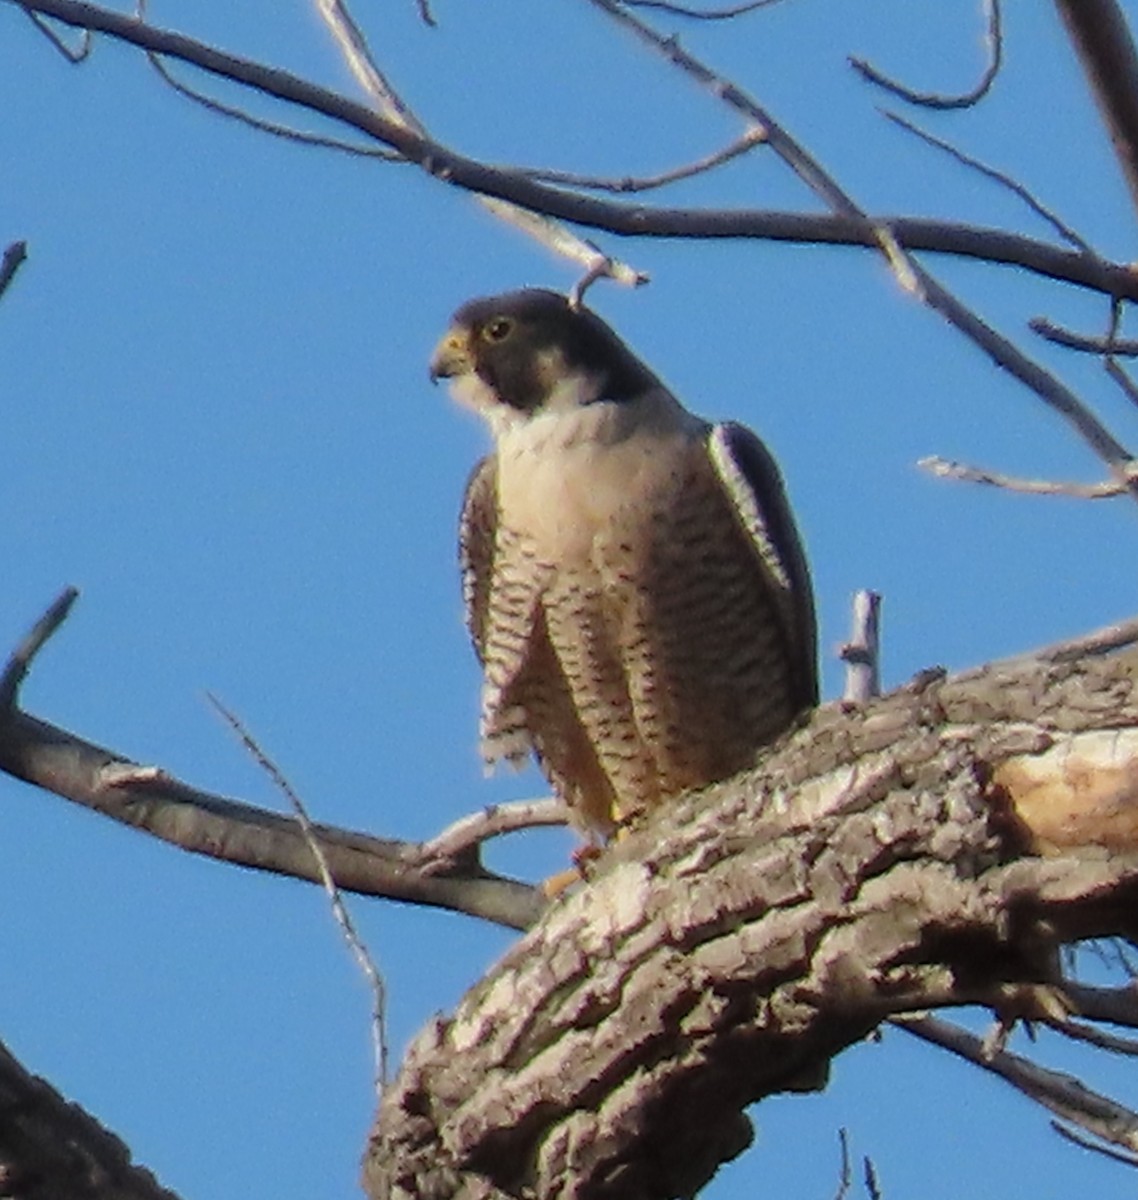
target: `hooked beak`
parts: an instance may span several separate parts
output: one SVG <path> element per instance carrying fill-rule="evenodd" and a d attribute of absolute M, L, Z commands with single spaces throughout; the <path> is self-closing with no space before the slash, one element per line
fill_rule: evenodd
<path fill-rule="evenodd" d="M 429 373 L 432 383 L 437 383 L 439 379 L 447 379 L 467 373 L 473 369 L 473 363 L 470 353 L 468 331 L 459 327 L 454 327 L 448 331 L 436 346 L 429 363 Z"/>

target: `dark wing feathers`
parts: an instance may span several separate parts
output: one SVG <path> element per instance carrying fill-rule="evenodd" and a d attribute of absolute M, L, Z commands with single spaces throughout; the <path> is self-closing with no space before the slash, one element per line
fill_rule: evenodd
<path fill-rule="evenodd" d="M 756 550 L 767 566 L 793 667 L 793 675 L 803 709 L 818 704 L 817 634 L 813 592 L 807 563 L 776 461 L 761 440 L 745 426 L 729 422 L 714 426 L 709 435 L 713 460 L 731 494 L 738 514 Z"/>
<path fill-rule="evenodd" d="M 459 528 L 459 552 L 466 622 L 480 662 L 484 662 L 490 592 L 493 574 L 497 519 L 496 466 L 493 456 L 486 456 L 476 465 L 469 479 L 465 492 Z"/>

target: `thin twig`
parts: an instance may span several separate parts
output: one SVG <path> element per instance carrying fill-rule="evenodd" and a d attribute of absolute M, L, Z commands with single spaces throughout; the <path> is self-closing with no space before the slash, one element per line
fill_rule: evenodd
<path fill-rule="evenodd" d="M 849 1151 L 847 1130 L 843 1127 L 838 1130 L 840 1152 L 839 1185 L 833 1200 L 844 1200 L 852 1183 L 852 1172 Z"/>
<path fill-rule="evenodd" d="M 358 82 L 376 103 L 380 112 L 390 120 L 422 136 L 426 129 L 380 70 L 368 45 L 366 38 L 342 0 L 315 0 L 317 11 L 337 43 L 346 64 Z"/>
<path fill-rule="evenodd" d="M 302 801 L 282 771 L 261 747 L 241 720 L 211 693 L 206 693 L 209 702 L 228 724 L 248 752 L 288 801 L 295 814 L 316 862 L 323 885 L 331 903 L 333 914 L 353 955 L 372 990 L 373 999 L 372 1030 L 376 1070 L 376 1092 L 381 1095 L 389 1077 L 389 1054 L 386 1025 L 386 985 L 368 948 L 359 935 L 330 869 L 318 836 Z"/>
<path fill-rule="evenodd" d="M 78 589 L 69 585 L 57 597 L 9 657 L 0 678 L 0 711 L 10 711 L 15 707 L 20 687 L 26 677 L 35 657 L 66 619 L 79 594 Z"/>
<path fill-rule="evenodd" d="M 866 1156 L 863 1160 L 864 1183 L 869 1200 L 882 1200 L 882 1196 L 875 1166 L 871 1158 Z"/>
<path fill-rule="evenodd" d="M 429 0 L 416 0 L 417 9 L 421 20 L 428 26 L 433 28 L 437 27 L 437 23 L 433 15 L 429 5 Z"/>
<path fill-rule="evenodd" d="M 987 15 L 985 39 L 988 61 L 979 82 L 967 92 L 955 95 L 915 91 L 885 75 L 862 57 L 849 56 L 848 63 L 866 80 L 915 105 L 942 110 L 959 109 L 973 106 L 987 94 L 995 80 L 1002 65 L 1003 47 L 1000 0 L 985 0 Z"/>
<path fill-rule="evenodd" d="M 72 64 L 76 65 L 84 61 L 90 53 L 92 45 L 92 34 L 88 28 L 81 31 L 80 43 L 77 49 L 70 48 L 38 13 L 25 9 L 26 14 L 31 21 L 65 59 Z"/>
<path fill-rule="evenodd" d="M 1044 317 L 1033 317 L 1028 322 L 1028 327 L 1038 335 L 1049 341 L 1069 349 L 1101 355 L 1106 354 L 1130 357 L 1138 356 L 1138 340 L 1111 338 L 1109 334 L 1105 336 L 1096 336 L 1077 333 Z"/>
<path fill-rule="evenodd" d="M 1138 1156 L 1126 1153 L 1101 1143 L 1081 1134 L 1077 1130 L 1069 1128 L 1057 1120 L 1053 1120 L 1048 1123 L 1055 1133 L 1074 1144 L 1098 1154 L 1128 1166 L 1138 1167 Z"/>
<path fill-rule="evenodd" d="M 662 187 L 709 171 L 749 151 L 766 140 L 765 131 L 757 128 L 747 132 L 724 149 L 691 163 L 653 176 L 612 178 L 585 175 L 562 171 L 537 168 L 518 168 L 518 173 L 533 180 L 585 189 L 618 193 L 633 193 Z"/>
<path fill-rule="evenodd" d="M 941 1047 L 1003 1079 L 1016 1089 L 1060 1118 L 1109 1143 L 1131 1150 L 1138 1148 L 1138 1115 L 1115 1101 L 1088 1088 L 1073 1076 L 1050 1070 L 1005 1050 L 998 1051 L 989 1058 L 985 1057 L 982 1039 L 950 1023 L 933 1017 L 904 1015 L 891 1018 L 891 1022 L 917 1037 Z"/>
<path fill-rule="evenodd" d="M 10 285 L 20 267 L 27 257 L 27 242 L 20 240 L 9 244 L 0 258 L 0 296 L 2 296 Z"/>
<path fill-rule="evenodd" d="M 385 144 L 446 184 L 513 202 L 579 225 L 631 237 L 753 239 L 796 243 L 880 247 L 879 236 L 862 220 L 835 213 L 652 207 L 639 202 L 628 204 L 550 186 L 462 155 L 429 138 L 419 136 L 368 107 L 290 73 L 227 53 L 183 35 L 139 22 L 130 15 L 79 0 L 17 0 L 22 9 L 37 11 L 66 24 L 101 32 L 125 42 L 173 58 L 353 128 Z M 1124 263 L 1105 263 L 1043 241 L 1005 231 L 902 215 L 882 217 L 899 243 L 908 251 L 927 251 L 1011 266 L 1113 297 L 1138 300 L 1138 273 Z M 726 100 L 730 95 L 730 85 L 722 84 Z M 17 4 L 16 0 L 0 0 L 0 4 Z"/>
<path fill-rule="evenodd" d="M 583 268 L 589 282 L 601 277 L 610 278 L 624 286 L 637 287 L 649 281 L 649 275 L 607 255 L 592 242 L 580 237 L 560 222 L 546 215 L 495 197 L 482 195 L 477 197 L 483 206 L 495 216 L 513 225 L 554 252 L 580 264 Z"/>
<path fill-rule="evenodd" d="M 780 0 L 753 0 L 726 8 L 706 10 L 697 9 L 676 3 L 671 0 L 621 0 L 629 7 L 651 8 L 665 11 L 671 14 L 702 20 L 728 20 L 761 8 L 782 2 Z"/>
<path fill-rule="evenodd" d="M 432 863 L 444 863 L 460 859 L 474 851 L 488 840 L 509 833 L 532 828 L 565 825 L 569 819 L 569 811 L 563 801 L 552 797 L 533 800 L 512 802 L 489 806 L 483 810 L 460 818 L 434 837 L 420 846 L 421 860 L 429 870 Z"/>
<path fill-rule="evenodd" d="M 945 140 L 924 129 L 900 114 L 884 109 L 879 109 L 883 116 L 927 143 L 943 151 L 964 165 L 991 179 L 1011 191 L 1039 216 L 1050 224 L 1063 239 L 1082 252 L 1095 257 L 1100 257 L 1090 244 L 1048 207 L 1038 200 L 1028 188 L 1006 173 L 985 163 Z"/>
<path fill-rule="evenodd" d="M 172 89 L 212 112 L 238 121 L 254 129 L 291 141 L 316 147 L 334 149 L 358 156 L 375 158 L 391 162 L 405 161 L 399 153 L 374 146 L 355 145 L 336 138 L 309 133 L 258 117 L 238 107 L 229 105 L 205 94 L 176 78 L 158 55 L 148 51 L 147 58 L 158 74 Z"/>
<path fill-rule="evenodd" d="M 851 618 L 851 638 L 839 648 L 838 656 L 846 665 L 846 680 L 843 698 L 847 702 L 863 704 L 880 694 L 880 658 L 879 629 L 881 598 L 879 593 L 863 589 L 854 594 Z"/>
<path fill-rule="evenodd" d="M 1020 478 L 934 456 L 927 456 L 917 461 L 918 467 L 939 478 L 975 483 L 1026 494 L 1071 497 L 1085 499 L 1113 498 L 1127 493 L 1127 486 L 1119 481 L 1111 480 L 1093 484 L 1085 484 Z"/>
<path fill-rule="evenodd" d="M 1138 386 L 1125 369 L 1114 357 L 1110 356 L 1104 361 L 1104 368 L 1109 376 L 1121 389 L 1129 400 L 1138 406 Z"/>
<path fill-rule="evenodd" d="M 1107 1033 L 1084 1023 L 1068 1019 L 1064 1020 L 1046 1020 L 1046 1024 L 1055 1031 L 1074 1040 L 1085 1042 L 1098 1048 L 1127 1056 L 1138 1057 L 1138 1040 Z"/>
<path fill-rule="evenodd" d="M 905 250 L 888 221 L 870 219 L 820 164 L 757 101 L 682 48 L 675 38 L 667 38 L 612 0 L 589 0 L 729 105 L 765 130 L 769 146 L 804 183 L 837 214 L 862 226 L 868 239 L 872 239 L 884 254 L 901 286 L 925 305 L 941 315 L 990 357 L 995 364 L 1012 374 L 1069 423 L 1138 501 L 1138 476 L 1132 472 L 1133 456 L 1068 387 L 956 298 Z"/>

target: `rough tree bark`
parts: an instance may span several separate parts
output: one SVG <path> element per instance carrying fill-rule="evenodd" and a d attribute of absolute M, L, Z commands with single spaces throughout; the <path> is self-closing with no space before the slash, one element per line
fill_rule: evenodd
<path fill-rule="evenodd" d="M 650 1200 L 691 1195 L 751 1140 L 743 1106 L 779 1091 L 823 1086 L 828 1060 L 891 1014 L 968 1002 L 1024 1015 L 1054 1002 L 1059 943 L 1132 931 L 1138 869 L 1132 833 L 1138 800 L 1138 648 L 1072 658 L 1057 653 L 990 666 L 947 680 L 936 673 L 862 709 L 828 705 L 751 773 L 683 802 L 613 848 L 593 881 L 553 908 L 466 997 L 452 1017 L 435 1019 L 416 1039 L 380 1106 L 364 1164 L 365 1188 L 375 1200 L 530 1197 L 552 1200 Z"/>

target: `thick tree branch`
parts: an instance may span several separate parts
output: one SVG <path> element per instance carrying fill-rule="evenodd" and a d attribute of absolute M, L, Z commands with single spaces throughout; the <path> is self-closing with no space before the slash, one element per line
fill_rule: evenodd
<path fill-rule="evenodd" d="M 179 1200 L 175 1194 L 160 1186 L 150 1172 L 133 1164 L 125 1145 L 78 1106 L 65 1100 L 48 1083 L 28 1073 L 0 1042 L 0 1195 L 26 1200 Z"/>
<path fill-rule="evenodd" d="M 126 757 L 24 713 L 17 707 L 18 689 L 36 652 L 61 622 L 75 596 L 70 588 L 52 607 L 10 660 L 0 680 L 0 770 L 185 850 L 235 864 L 318 883 L 322 876 L 296 819 L 192 788 L 157 768 L 140 766 Z M 423 855 L 420 844 L 380 838 L 325 825 L 314 825 L 336 886 L 346 891 L 448 909 L 523 930 L 535 921 L 546 903 L 538 888 L 484 870 L 473 853 L 443 863 Z"/>
<path fill-rule="evenodd" d="M 220 51 L 185 36 L 145 25 L 126 15 L 75 0 L 0 0 L 78 27 L 105 33 L 150 51 L 175 58 L 366 133 L 449 185 L 498 197 L 557 218 L 623 236 L 675 238 L 746 239 L 879 247 L 875 236 L 861 222 L 837 215 L 757 210 L 705 210 L 622 204 L 539 183 L 514 169 L 491 166 L 462 156 L 437 142 L 419 136 L 358 103 L 287 73 Z M 889 215 L 877 218 L 904 248 L 978 259 L 1018 268 L 1115 297 L 1138 300 L 1138 275 L 1126 264 L 1114 263 L 1012 233 L 914 217 Z"/>
<path fill-rule="evenodd" d="M 1090 936 L 1134 935 L 1138 871 L 1138 718 L 1138 650 L 1100 652 L 1136 635 L 1133 623 L 1083 642 L 1095 652 L 1072 660 L 1069 647 L 910 687 L 865 707 L 826 707 L 751 773 L 676 804 L 608 851 L 590 885 L 563 899 L 466 997 L 453 1016 L 436 1020 L 416 1039 L 379 1112 L 364 1168 L 369 1195 L 389 1200 L 516 1197 L 643 1200 L 692 1194 L 751 1138 L 743 1107 L 778 1091 L 821 1086 L 829 1059 L 891 1014 L 975 1002 L 1011 1012 L 1059 987 L 1056 946 Z M 1031 856 L 1038 793 L 1015 782 L 1033 770 L 1053 805 L 1065 805 L 1068 842 L 1049 857 Z M 1092 779 L 1110 787 L 1098 798 L 1075 785 Z"/>

